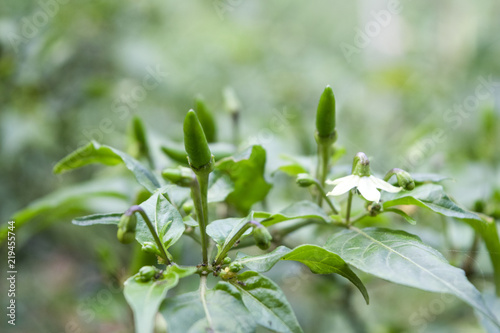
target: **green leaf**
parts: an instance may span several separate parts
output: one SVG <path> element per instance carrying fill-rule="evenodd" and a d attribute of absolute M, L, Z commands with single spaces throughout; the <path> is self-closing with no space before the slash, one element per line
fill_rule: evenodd
<path fill-rule="evenodd" d="M 327 222 L 331 221 L 328 215 L 325 214 L 324 210 L 314 203 L 310 201 L 302 201 L 293 204 L 280 211 L 279 213 L 273 214 L 265 212 L 255 212 L 254 215 L 255 218 L 264 218 L 259 222 L 266 226 L 270 226 L 280 222 L 296 219 L 318 219 Z"/>
<path fill-rule="evenodd" d="M 160 238 L 167 248 L 174 244 L 181 236 L 185 229 L 182 217 L 172 204 L 162 195 L 160 191 L 157 191 L 147 200 L 140 205 L 147 215 L 148 216 Z M 138 220 L 136 232 L 136 240 L 142 244 L 146 242 L 155 242 L 144 220 L 140 214 L 136 215 Z"/>
<path fill-rule="evenodd" d="M 156 314 L 160 305 L 167 295 L 168 290 L 172 289 L 178 284 L 179 278 L 185 277 L 194 274 L 196 270 L 195 268 L 188 269 L 179 267 L 174 265 L 167 268 L 167 270 L 160 279 L 147 282 L 139 282 L 135 280 L 135 276 L 130 277 L 125 283 L 124 292 L 125 297 L 134 312 L 135 330 L 136 333 L 152 333 L 154 328 L 154 323 Z"/>
<path fill-rule="evenodd" d="M 367 228 L 362 230 L 352 227 L 352 228 L 333 235 L 328 241 L 325 248 L 341 256 L 346 262 L 363 271 L 392 282 L 432 292 L 453 294 L 491 318 L 495 318 L 485 305 L 480 293 L 467 279 L 463 270 L 450 265 L 441 253 L 425 244 L 417 237 L 406 232 L 380 228 Z"/>
<path fill-rule="evenodd" d="M 411 173 L 411 175 L 415 183 L 437 183 L 441 182 L 445 180 L 452 180 L 453 178 L 437 174 L 427 173 Z"/>
<path fill-rule="evenodd" d="M 260 146 L 256 145 L 251 147 L 237 155 L 220 160 L 216 165 L 216 169 L 224 172 L 228 174 L 234 183 L 234 190 L 227 196 L 226 201 L 235 206 L 241 212 L 246 214 L 255 203 L 264 199 L 267 195 L 272 186 L 266 182 L 264 176 L 266 157 L 266 151 Z"/>
<path fill-rule="evenodd" d="M 500 321 L 500 298 L 493 293 L 484 293 L 483 295 L 485 302 L 492 313 L 496 315 L 497 321 Z M 498 326 L 487 317 L 483 315 L 483 314 L 476 310 L 475 313 L 480 320 L 481 325 L 487 333 L 500 333 Z"/>
<path fill-rule="evenodd" d="M 208 194 L 207 199 L 209 203 L 221 202 L 225 200 L 230 193 L 234 190 L 234 184 L 228 174 L 223 172 L 219 170 L 215 170 L 209 175 Z"/>
<path fill-rule="evenodd" d="M 421 186 L 420 186 L 411 191 L 407 191 L 396 193 L 392 193 L 384 192 L 383 201 L 384 199 L 383 207 L 384 209 L 398 205 L 414 205 L 429 209 L 435 212 L 443 215 L 460 219 L 469 219 L 482 220 L 478 215 L 459 206 L 450 199 L 445 193 L 442 186 L 433 184 L 426 184 Z"/>
<path fill-rule="evenodd" d="M 109 213 L 107 214 L 96 214 L 77 218 L 73 219 L 72 223 L 76 225 L 83 226 L 87 226 L 99 224 L 113 224 L 117 225 L 118 224 L 123 213 Z"/>
<path fill-rule="evenodd" d="M 261 272 L 265 272 L 271 269 L 284 255 L 288 254 L 291 250 L 285 246 L 278 246 L 274 251 L 262 255 L 254 256 L 250 256 L 240 252 L 237 253 L 235 262 L 240 263 L 244 265 L 248 268 L 253 271 Z"/>
<path fill-rule="evenodd" d="M 310 173 L 314 168 L 314 159 L 309 156 L 293 156 L 285 154 L 282 154 L 279 156 L 282 160 L 290 162 L 288 164 L 280 166 L 277 170 L 273 172 L 274 175 L 278 170 L 283 172 L 291 176 L 296 176 L 301 173 Z"/>
<path fill-rule="evenodd" d="M 214 289 L 208 290 L 203 297 L 201 292 L 194 292 L 188 293 L 172 298 L 166 299 L 160 308 L 160 312 L 167 321 L 169 332 L 175 333 L 179 332 L 194 333 L 225 333 L 229 332 L 234 333 L 254 333 L 257 325 L 244 305 L 240 293 L 237 288 L 226 282 L 219 282 Z M 207 305 L 205 309 L 203 305 L 202 296 Z"/>
<path fill-rule="evenodd" d="M 145 187 L 148 191 L 153 192 L 161 186 L 154 174 L 145 167 L 138 161 L 127 154 L 114 148 L 91 141 L 90 143 L 78 149 L 61 160 L 56 164 L 53 170 L 56 174 L 75 169 L 87 165 L 95 163 L 99 163 L 112 166 L 122 163 L 134 174 L 139 184 Z"/>
<path fill-rule="evenodd" d="M 282 260 L 291 260 L 300 262 L 308 266 L 313 273 L 318 274 L 329 274 L 333 273 L 338 274 L 346 278 L 356 286 L 362 294 L 367 304 L 369 303 L 369 296 L 365 287 L 361 281 L 340 256 L 327 249 L 314 245 L 306 245 L 308 244 L 297 247 L 283 257 Z"/>
<path fill-rule="evenodd" d="M 303 332 L 288 301 L 279 287 L 272 281 L 266 277 L 256 272 L 248 271 L 238 275 L 238 283 L 233 284 L 240 290 L 243 302 L 252 315 L 254 319 L 259 325 L 269 329 L 274 332 L 287 333 L 299 333 Z"/>
<path fill-rule="evenodd" d="M 58 190 L 46 196 L 34 201 L 27 207 L 15 213 L 11 218 L 16 221 L 16 227 L 39 215 L 56 209 L 76 203 L 82 203 L 89 198 L 108 197 L 122 199 L 125 201 L 129 199 L 128 195 L 122 194 L 127 192 L 128 183 L 115 179 L 109 180 L 100 180 L 76 185 Z"/>
<path fill-rule="evenodd" d="M 404 218 L 407 222 L 413 225 L 414 225 L 416 224 L 416 220 L 415 220 L 409 215 L 405 212 L 399 209 L 395 208 L 386 208 L 388 209 L 384 209 L 384 212 L 390 212 L 395 213 L 399 215 Z"/>
<path fill-rule="evenodd" d="M 253 219 L 253 213 L 250 213 L 247 217 L 243 218 L 230 218 L 218 220 L 213 221 L 207 226 L 206 231 L 209 236 L 216 242 L 219 251 L 228 243 L 234 235 L 251 220 Z M 245 232 L 243 236 L 249 235 L 253 231 L 250 229 Z"/>
<path fill-rule="evenodd" d="M 10 219 L 16 221 L 16 227 L 20 228 L 37 217 L 41 217 L 45 220 L 56 217 L 58 221 L 62 221 L 67 217 L 71 218 L 75 216 L 75 211 L 82 214 L 96 210 L 95 199 L 100 198 L 112 198 L 121 200 L 125 203 L 130 199 L 128 195 L 124 194 L 128 191 L 130 184 L 122 179 L 109 179 L 107 180 L 99 180 L 76 185 L 58 190 L 46 196 L 36 200 L 31 203 L 25 208 L 15 213 Z M 0 244 L 6 239 L 8 231 L 7 223 L 0 225 Z"/>

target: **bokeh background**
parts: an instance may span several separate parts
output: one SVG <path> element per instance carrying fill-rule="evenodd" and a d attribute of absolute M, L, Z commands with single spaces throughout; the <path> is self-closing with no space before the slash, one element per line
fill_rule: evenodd
<path fill-rule="evenodd" d="M 5 0 L 0 3 L 0 221 L 4 225 L 14 213 L 36 199 L 76 183 L 114 176 L 122 169 L 90 167 L 59 176 L 52 175 L 52 167 L 63 156 L 92 139 L 126 150 L 126 128 L 134 115 L 140 116 L 146 124 L 152 141 L 182 141 L 181 119 L 200 93 L 218 118 L 220 140 L 231 140 L 230 115 L 224 108 L 223 89 L 232 87 L 241 101 L 241 148 L 255 142 L 268 148 L 268 177 L 276 182 L 270 198 L 270 209 L 276 211 L 297 199 L 292 181 L 284 175 L 270 173 L 283 163 L 279 154 L 314 155 L 314 117 L 319 96 L 327 83 L 332 86 L 337 99 L 339 143 L 347 152 L 340 162 L 348 165 L 356 152 L 363 151 L 371 158 L 373 171 L 381 175 L 396 166 L 413 172 L 436 172 L 455 179 L 444 183 L 449 193 L 466 207 L 473 208 L 476 200 L 484 200 L 491 211 L 499 210 L 500 112 L 500 3 L 494 0 L 392 1 L 285 1 L 277 2 L 238 0 L 182 1 L 141 0 L 116 2 L 101 0 Z M 55 210 L 48 209 L 17 230 L 18 306 L 16 332 L 132 332 L 131 315 L 118 287 L 131 253 L 117 242 L 110 228 L 81 228 L 71 225 L 71 216 L 126 208 L 124 199 L 90 199 L 83 205 L 69 203 Z M 350 332 L 347 307 L 352 308 L 369 332 L 482 332 L 472 310 L 457 300 L 415 290 L 364 277 L 373 303 L 366 307 L 357 293 L 352 304 L 344 304 L 345 295 L 326 278 L 314 276 L 293 265 L 280 263 L 272 275 L 282 285 L 306 332 Z M 443 220 L 422 221 L 415 232 L 459 265 L 474 236 L 465 226 L 446 222 L 446 236 L 442 236 Z M 486 257 L 477 256 L 480 278 L 492 273 Z M 111 181 L 109 186 L 133 195 L 129 182 Z M 2 243 L 2 286 L 5 286 L 5 247 Z M 3 308 L 7 301 L 2 287 L 1 303 Z M 87 186 L 105 184 L 101 179 Z M 171 163 L 166 158 L 158 169 Z"/>

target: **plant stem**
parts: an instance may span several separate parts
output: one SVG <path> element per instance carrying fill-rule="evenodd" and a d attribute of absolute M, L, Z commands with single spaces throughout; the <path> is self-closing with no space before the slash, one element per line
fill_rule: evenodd
<path fill-rule="evenodd" d="M 353 194 L 351 189 L 349 192 L 347 204 L 346 213 L 346 217 L 345 221 L 348 226 L 350 225 L 350 220 L 351 210 Z"/>
<path fill-rule="evenodd" d="M 337 215 L 338 213 L 338 212 L 334 206 L 330 199 L 326 194 L 322 185 L 316 180 L 315 181 L 316 186 L 320 193 L 320 194 L 325 200 L 331 209 L 333 213 Z"/>
<path fill-rule="evenodd" d="M 330 141 L 326 142 L 320 139 L 318 142 L 318 162 L 317 166 L 316 177 L 319 181 L 319 184 L 323 187 L 327 176 L 329 163 L 330 151 L 331 143 Z M 320 194 L 318 197 L 318 205 L 321 206 L 323 197 Z"/>
<path fill-rule="evenodd" d="M 196 173 L 196 180 L 191 188 L 192 190 L 193 201 L 194 203 L 199 226 L 201 238 L 202 254 L 204 264 L 208 264 L 208 237 L 206 233 L 206 227 L 208 224 L 208 204 L 207 200 L 208 188 L 208 183 L 209 173 Z"/>
<path fill-rule="evenodd" d="M 212 319 L 208 310 L 205 294 L 206 294 L 207 283 L 207 279 L 206 275 L 202 275 L 200 278 L 200 296 L 203 307 L 207 320 L 207 322 L 209 327 L 209 331 L 212 331 L 213 324 Z"/>
<path fill-rule="evenodd" d="M 162 257 L 164 261 L 167 266 L 172 264 L 168 258 L 167 252 L 162 241 L 160 239 L 155 228 L 147 215 L 143 209 L 139 206 L 133 206 L 132 209 L 133 212 L 138 212 L 143 218 L 159 249 L 161 253 Z"/>
<path fill-rule="evenodd" d="M 248 222 L 234 235 L 224 247 L 215 260 L 215 265 L 219 264 L 223 261 L 227 254 L 231 249 L 234 245 L 248 229 L 252 226 L 253 222 Z"/>

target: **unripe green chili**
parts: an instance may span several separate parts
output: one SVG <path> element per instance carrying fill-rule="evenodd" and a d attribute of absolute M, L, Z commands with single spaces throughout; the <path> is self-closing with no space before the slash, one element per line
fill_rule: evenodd
<path fill-rule="evenodd" d="M 139 117 L 135 116 L 132 120 L 130 127 L 130 144 L 129 153 L 135 158 L 145 158 L 151 163 L 151 159 L 144 125 L 142 121 Z"/>
<path fill-rule="evenodd" d="M 167 168 L 162 171 L 162 177 L 167 180 L 175 184 L 180 186 L 187 187 L 191 186 L 194 180 L 194 175 L 191 169 L 183 167 L 179 167 L 177 168 Z"/>
<path fill-rule="evenodd" d="M 185 118 L 183 128 L 184 132 L 184 143 L 185 147 L 191 167 L 195 169 L 198 169 L 211 163 L 212 155 L 202 127 L 195 112 L 192 110 L 189 110 Z"/>
<path fill-rule="evenodd" d="M 188 165 L 187 154 L 184 148 L 180 144 L 169 142 L 171 143 L 165 143 L 161 146 L 161 150 L 171 159 L 183 165 Z M 237 151 L 234 145 L 226 143 L 219 142 L 217 143 L 210 143 L 209 147 L 214 157 L 215 161 L 228 157 L 232 155 Z"/>
<path fill-rule="evenodd" d="M 334 94 L 330 86 L 327 86 L 324 90 L 320 98 L 319 103 L 317 108 L 316 121 L 316 128 L 318 137 L 323 138 L 331 137 L 335 135 L 335 128 L 336 124 L 335 115 L 335 99 Z"/>
<path fill-rule="evenodd" d="M 216 124 L 213 115 L 207 107 L 204 101 L 198 96 L 195 101 L 196 107 L 196 113 L 204 131 L 206 138 L 208 142 L 215 142 L 217 134 Z"/>

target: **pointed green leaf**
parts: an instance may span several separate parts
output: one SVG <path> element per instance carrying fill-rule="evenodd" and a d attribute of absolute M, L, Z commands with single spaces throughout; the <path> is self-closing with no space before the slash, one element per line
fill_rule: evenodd
<path fill-rule="evenodd" d="M 249 221 L 253 219 L 253 213 L 250 213 L 247 217 L 243 218 L 230 218 L 218 220 L 213 221 L 207 226 L 206 231 L 209 236 L 215 241 L 219 250 L 223 248 L 230 241 L 232 237 L 236 235 L 238 231 L 246 225 Z M 244 233 L 244 237 L 252 232 L 251 228 Z"/>
<path fill-rule="evenodd" d="M 417 224 L 416 223 L 416 220 L 412 218 L 412 217 L 402 210 L 395 208 L 388 208 L 383 210 L 385 211 L 383 212 L 392 212 L 397 214 L 404 218 L 407 222 L 413 225 Z"/>
<path fill-rule="evenodd" d="M 269 329 L 274 332 L 287 333 L 299 333 L 303 332 L 290 305 L 286 299 L 281 289 L 272 281 L 266 277 L 256 272 L 248 271 L 238 275 L 238 283 L 234 284 L 241 292 L 243 302 L 252 315 L 257 324 Z"/>
<path fill-rule="evenodd" d="M 117 225 L 118 224 L 123 213 L 109 213 L 107 214 L 95 214 L 77 218 L 73 219 L 72 223 L 76 225 L 83 226 L 87 226 L 99 224 L 113 224 Z"/>
<path fill-rule="evenodd" d="M 221 170 L 215 170 L 209 175 L 208 194 L 207 199 L 209 203 L 221 202 L 225 200 L 230 193 L 234 190 L 234 184 L 228 174 L 220 171 Z"/>
<path fill-rule="evenodd" d="M 160 305 L 167 295 L 167 292 L 178 284 L 179 278 L 188 276 L 194 274 L 197 269 L 191 268 L 192 269 L 180 268 L 177 266 L 169 266 L 160 279 L 147 282 L 140 282 L 135 280 L 135 275 L 131 277 L 125 282 L 124 293 L 126 299 L 134 312 L 135 330 L 136 333 L 152 333 L 154 328 L 154 323 L 156 314 Z"/>
<path fill-rule="evenodd" d="M 275 214 L 264 212 L 255 212 L 254 215 L 255 218 L 264 218 L 259 222 L 266 226 L 270 226 L 280 222 L 296 219 L 316 219 L 321 220 L 327 222 L 331 220 L 327 214 L 325 214 L 324 210 L 314 203 L 310 201 L 300 201 L 289 206 L 284 209 L 280 212 Z"/>
<path fill-rule="evenodd" d="M 185 229 L 182 217 L 172 204 L 158 191 L 157 191 L 147 200 L 140 205 L 151 221 L 160 238 L 164 243 L 166 248 L 167 248 L 174 244 L 182 235 Z M 137 214 L 138 224 L 137 222 L 136 237 L 137 241 L 143 244 L 146 242 L 155 242 L 144 220 L 140 214 Z"/>
<path fill-rule="evenodd" d="M 437 174 L 427 173 L 411 173 L 411 175 L 415 183 L 437 183 L 441 182 L 445 180 L 452 180 L 453 178 Z"/>
<path fill-rule="evenodd" d="M 59 221 L 63 221 L 66 217 L 73 218 L 76 212 L 83 213 L 96 210 L 95 198 L 112 198 L 122 200 L 125 204 L 130 198 L 125 194 L 131 185 L 122 179 L 109 179 L 89 182 L 82 184 L 78 184 L 58 190 L 34 201 L 24 208 L 13 215 L 10 220 L 16 220 L 16 227 L 20 228 L 37 217 L 41 217 L 45 220 L 55 218 Z M 0 225 L 0 244 L 6 239 L 8 232 L 7 223 Z"/>
<path fill-rule="evenodd" d="M 53 171 L 57 174 L 91 164 L 95 163 L 99 163 L 112 166 L 122 163 L 134 174 L 138 182 L 150 192 L 154 192 L 160 185 L 155 175 L 145 167 L 138 161 L 129 155 L 114 148 L 91 141 L 91 142 L 75 151 L 64 158 L 56 164 Z"/>
<path fill-rule="evenodd" d="M 308 266 L 313 273 L 318 274 L 329 274 L 333 273 L 338 274 L 346 278 L 356 286 L 362 294 L 367 304 L 369 303 L 369 296 L 365 287 L 361 281 L 340 256 L 324 248 L 314 245 L 302 245 L 297 247 L 283 257 L 282 260 L 291 260 L 300 262 Z"/>
<path fill-rule="evenodd" d="M 392 282 L 417 288 L 428 291 L 452 294 L 458 297 L 491 318 L 494 318 L 485 305 L 480 293 L 467 279 L 463 270 L 450 265 L 444 257 L 436 250 L 424 244 L 418 237 L 405 232 L 381 228 L 367 228 L 362 230 L 352 227 L 352 228 L 333 235 L 328 241 L 325 248 L 341 256 L 346 262 L 363 271 Z"/>
<path fill-rule="evenodd" d="M 253 271 L 261 272 L 265 272 L 271 269 L 280 259 L 291 251 L 290 249 L 284 246 L 278 246 L 274 251 L 262 255 L 254 256 L 245 255 L 244 253 L 238 252 L 236 258 L 235 262 L 242 264 L 248 268 Z"/>
<path fill-rule="evenodd" d="M 226 282 L 219 282 L 214 288 L 205 292 L 204 299 L 206 303 L 206 309 L 203 304 L 200 291 L 188 293 L 172 298 L 166 299 L 160 308 L 160 312 L 164 317 L 167 322 L 169 332 L 204 333 L 210 332 L 213 333 L 254 333 L 256 328 L 256 324 L 251 315 L 246 308 L 243 303 L 240 292 L 233 286 Z"/>
<path fill-rule="evenodd" d="M 427 208 L 437 213 L 447 216 L 462 219 L 471 219 L 482 220 L 478 215 L 459 206 L 450 199 L 445 193 L 442 186 L 433 184 L 426 184 L 418 187 L 411 191 L 402 191 L 398 193 L 394 193 L 384 192 L 383 199 L 384 200 L 383 207 L 384 209 L 398 205 L 414 205 Z"/>
<path fill-rule="evenodd" d="M 266 157 L 266 151 L 260 146 L 256 145 L 249 148 L 240 154 L 220 160 L 216 165 L 216 169 L 224 172 L 228 174 L 234 183 L 234 190 L 227 196 L 226 201 L 235 206 L 241 212 L 246 214 L 255 203 L 264 199 L 271 188 L 270 184 L 266 182 L 264 176 Z"/>

